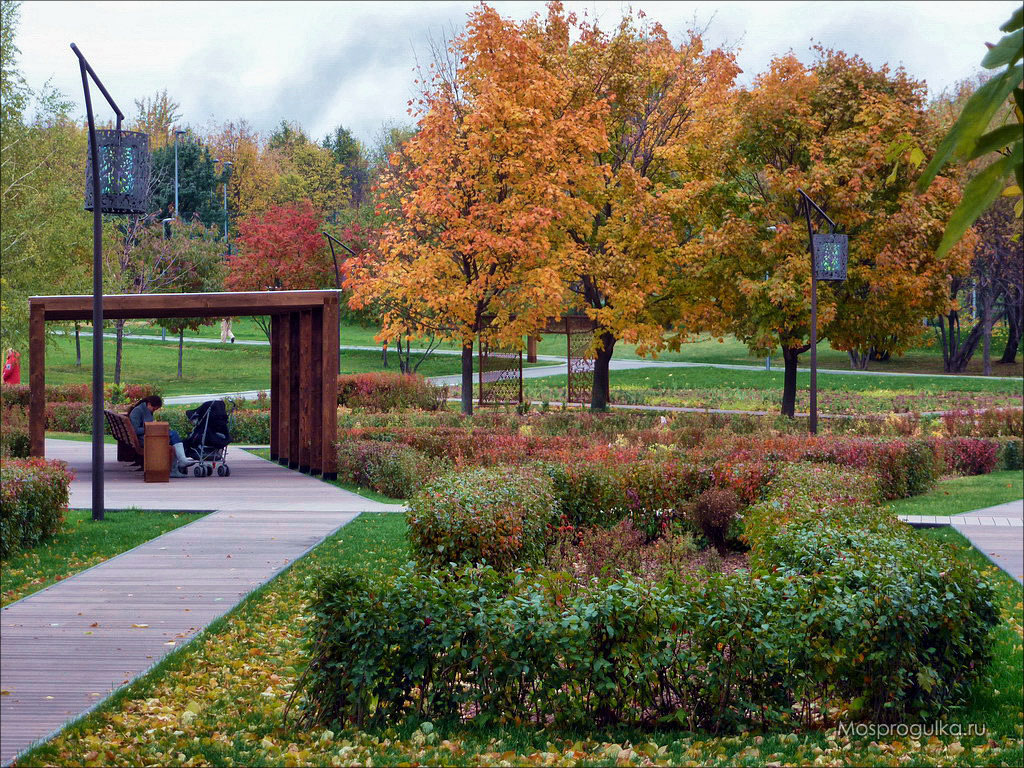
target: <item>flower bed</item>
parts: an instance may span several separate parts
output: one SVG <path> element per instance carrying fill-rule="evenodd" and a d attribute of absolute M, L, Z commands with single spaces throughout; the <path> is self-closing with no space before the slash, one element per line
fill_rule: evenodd
<path fill-rule="evenodd" d="M 832 719 L 891 721 L 938 713 L 962 699 L 988 659 L 996 616 L 989 585 L 966 561 L 952 561 L 875 506 L 878 491 L 868 479 L 834 467 L 800 465 L 784 469 L 768 486 L 766 498 L 748 511 L 746 526 L 752 569 L 651 583 L 628 575 L 586 583 L 554 573 L 500 573 L 489 566 L 473 566 L 444 576 L 407 567 L 395 577 L 372 580 L 341 569 L 319 580 L 314 588 L 309 667 L 300 690 L 306 724 L 396 722 L 412 713 L 428 718 L 454 715 L 483 724 L 492 721 L 629 724 L 648 727 L 670 723 L 717 732 L 761 726 L 818 726 Z"/>

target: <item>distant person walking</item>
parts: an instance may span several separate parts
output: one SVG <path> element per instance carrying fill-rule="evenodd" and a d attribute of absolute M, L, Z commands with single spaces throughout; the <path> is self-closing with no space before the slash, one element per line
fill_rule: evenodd
<path fill-rule="evenodd" d="M 229 342 L 234 343 L 235 337 L 232 331 L 232 318 L 223 318 L 221 324 L 221 335 L 220 339 L 221 343 L 225 343 Z"/>
<path fill-rule="evenodd" d="M 3 383 L 11 385 L 16 385 L 21 383 L 20 372 L 20 354 L 12 348 L 9 348 L 6 353 L 6 359 L 2 374 L 2 379 Z"/>

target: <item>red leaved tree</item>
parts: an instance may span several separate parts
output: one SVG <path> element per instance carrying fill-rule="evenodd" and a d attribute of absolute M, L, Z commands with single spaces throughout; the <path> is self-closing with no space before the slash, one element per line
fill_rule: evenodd
<path fill-rule="evenodd" d="M 262 214 L 249 216 L 239 220 L 238 252 L 228 258 L 228 274 L 226 285 L 231 290 L 296 290 L 334 287 L 333 265 L 322 234 L 323 220 L 307 199 L 301 202 L 271 208 Z"/>

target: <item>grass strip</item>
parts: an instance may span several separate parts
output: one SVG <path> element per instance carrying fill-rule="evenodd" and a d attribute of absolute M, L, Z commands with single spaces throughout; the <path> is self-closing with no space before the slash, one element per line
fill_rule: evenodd
<path fill-rule="evenodd" d="M 19 551 L 0 564 L 0 605 L 4 606 L 104 561 L 167 532 L 198 519 L 203 514 L 131 510 L 106 510 L 104 521 L 92 521 L 90 510 L 69 510 L 61 531 L 45 542 L 31 549 Z"/>
<path fill-rule="evenodd" d="M 987 475 L 951 478 L 940 481 L 935 488 L 923 495 L 895 501 L 889 505 L 895 515 L 920 515 L 947 516 L 981 509 L 1024 498 L 1024 477 L 1019 470 L 997 471 Z"/>
<path fill-rule="evenodd" d="M 969 705 L 944 721 L 951 733 L 929 737 L 843 735 L 835 730 L 805 733 L 745 733 L 727 736 L 673 731 L 642 732 L 635 729 L 563 731 L 511 725 L 480 729 L 471 725 L 402 723 L 365 732 L 349 728 L 303 730 L 283 717 L 285 702 L 301 670 L 306 605 L 303 594 L 315 581 L 320 568 L 343 563 L 367 574 L 391 573 L 408 558 L 404 518 L 396 515 L 364 514 L 326 541 L 154 669 L 48 743 L 29 752 L 17 765 L 144 765 L 153 764 L 298 766 L 303 765 L 584 765 L 879 765 L 1019 765 L 1021 758 L 1021 587 L 968 547 L 965 551 L 996 584 L 1003 621 L 997 631 L 996 662 Z M 964 546 L 954 532 L 931 530 L 920 534 L 940 538 L 950 549 Z M 985 725 L 984 737 L 957 735 L 971 723 Z"/>

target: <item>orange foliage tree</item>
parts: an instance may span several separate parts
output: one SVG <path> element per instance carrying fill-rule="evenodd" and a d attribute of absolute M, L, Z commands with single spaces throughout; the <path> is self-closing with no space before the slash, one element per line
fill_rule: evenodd
<path fill-rule="evenodd" d="M 843 283 L 818 283 L 819 339 L 828 338 L 836 349 L 848 350 L 855 367 L 865 367 L 872 353 L 901 353 L 923 332 L 923 320 L 941 313 L 949 305 L 948 276 L 968 270 L 975 241 L 968 237 L 943 258 L 935 255 L 946 222 L 959 199 L 959 186 L 952 178 L 940 178 L 923 196 L 912 192 L 923 156 L 920 147 L 933 147 L 937 134 L 924 109 L 924 85 L 910 79 L 902 70 L 875 69 L 857 57 L 818 48 L 815 64 L 806 67 L 792 54 L 775 59 L 749 90 L 741 92 L 728 144 L 734 148 L 725 180 L 713 205 L 705 208 L 705 236 L 686 245 L 686 293 L 680 310 L 688 328 L 734 335 L 759 355 L 781 346 L 785 367 L 782 413 L 794 415 L 798 355 L 809 349 L 810 271 L 806 224 L 799 206 L 798 187 L 803 189 L 850 235 L 849 278 Z"/>
<path fill-rule="evenodd" d="M 355 306 L 376 302 L 382 309 L 382 339 L 435 334 L 462 344 L 462 412 L 472 413 L 473 343 L 478 334 L 494 345 L 521 346 L 523 335 L 542 327 L 547 317 L 561 312 L 566 283 L 564 250 L 570 247 L 565 226 L 583 227 L 588 203 L 564 191 L 593 170 L 587 158 L 604 149 L 600 104 L 573 109 L 573 81 L 558 76 L 550 64 L 544 24 L 535 20 L 526 25 L 504 20 L 492 9 L 482 6 L 471 12 L 466 29 L 446 50 L 435 50 L 432 72 L 419 103 L 418 133 L 402 145 L 407 163 L 392 163 L 381 175 L 378 208 L 382 224 L 371 261 L 351 264 L 348 283 Z"/>
<path fill-rule="evenodd" d="M 600 105 L 607 144 L 588 158 L 593 170 L 565 191 L 588 202 L 589 214 L 581 227 L 567 221 L 565 227 L 576 248 L 566 251 L 568 272 L 575 277 L 574 289 L 586 313 L 597 323 L 594 340 L 595 370 L 590 407 L 606 408 L 609 385 L 609 364 L 618 338 L 637 344 L 640 353 L 678 347 L 684 334 L 665 335 L 676 314 L 683 245 L 700 235 L 701 211 L 722 175 L 732 100 L 730 90 L 738 69 L 732 56 L 719 50 L 705 51 L 700 35 L 693 32 L 679 45 L 674 45 L 662 27 L 628 15 L 610 35 L 570 15 L 562 20 L 560 5 L 553 2 L 548 13 L 561 19 L 564 31 L 576 27 L 576 41 L 569 47 L 565 65 L 581 105 Z"/>

